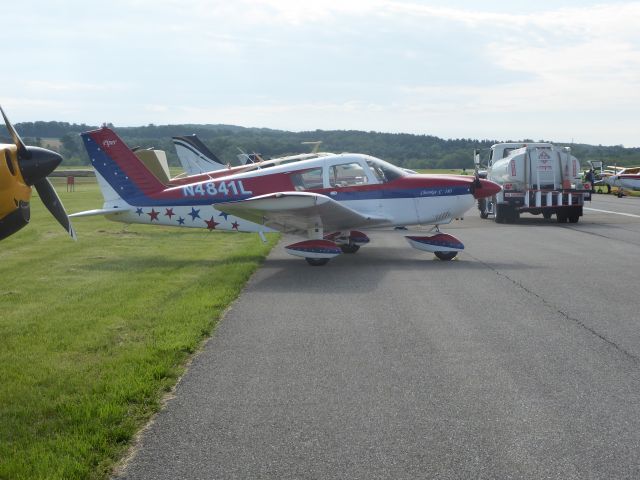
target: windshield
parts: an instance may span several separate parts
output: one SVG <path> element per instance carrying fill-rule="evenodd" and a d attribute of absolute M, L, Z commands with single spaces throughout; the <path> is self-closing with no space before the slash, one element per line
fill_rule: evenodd
<path fill-rule="evenodd" d="M 372 157 L 366 159 L 367 164 L 370 166 L 376 177 L 381 183 L 386 183 L 400 177 L 406 176 L 407 172 L 385 161 Z"/>

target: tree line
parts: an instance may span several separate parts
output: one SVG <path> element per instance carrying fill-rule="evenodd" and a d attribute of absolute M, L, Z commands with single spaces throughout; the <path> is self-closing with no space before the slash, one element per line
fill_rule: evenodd
<path fill-rule="evenodd" d="M 492 144 L 506 141 L 533 142 L 531 139 L 514 140 L 502 139 L 443 139 L 436 136 L 349 130 L 321 130 L 294 132 L 262 128 L 248 128 L 230 125 L 151 125 L 136 127 L 113 128 L 130 147 L 153 148 L 164 150 L 171 165 L 179 166 L 171 136 L 195 134 L 223 161 L 235 164 L 240 150 L 249 153 L 259 153 L 265 158 L 308 152 L 308 147 L 301 142 L 321 141 L 320 150 L 338 153 L 347 152 L 366 153 L 386 160 L 399 166 L 412 169 L 435 168 L 473 168 L 472 151 L 478 148 L 486 154 Z M 38 121 L 18 123 L 15 127 L 27 144 L 51 148 L 60 152 L 64 158 L 63 166 L 89 165 L 89 160 L 79 134 L 99 127 L 83 124 Z M 601 160 L 606 165 L 625 165 L 640 164 L 640 148 L 626 148 L 620 145 L 610 146 L 552 142 L 558 145 L 568 146 L 586 169 L 588 160 Z"/>

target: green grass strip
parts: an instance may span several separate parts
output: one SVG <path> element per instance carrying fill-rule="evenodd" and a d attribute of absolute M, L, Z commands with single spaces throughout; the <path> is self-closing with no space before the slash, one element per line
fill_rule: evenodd
<path fill-rule="evenodd" d="M 31 224 L 0 244 L 0 479 L 79 479 L 107 477 L 128 446 L 134 434 L 159 408 L 163 394 L 171 389 L 183 372 L 186 361 L 213 329 L 218 320 L 275 243 L 278 235 L 269 235 L 265 246 L 256 235 L 141 225 L 127 226 L 97 217 L 73 220 L 80 241 L 73 242 L 42 206 L 38 197 L 33 195 Z M 68 212 L 101 207 L 102 201 L 96 185 L 82 183 L 74 193 L 60 192 Z"/>

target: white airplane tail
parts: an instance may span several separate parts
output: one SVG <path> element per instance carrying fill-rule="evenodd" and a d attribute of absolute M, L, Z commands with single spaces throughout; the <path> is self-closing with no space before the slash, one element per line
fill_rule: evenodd
<path fill-rule="evenodd" d="M 190 175 L 198 174 L 222 169 L 227 167 L 214 153 L 210 151 L 202 141 L 195 135 L 195 134 L 187 136 L 177 136 L 172 138 L 178 157 L 186 173 Z"/>

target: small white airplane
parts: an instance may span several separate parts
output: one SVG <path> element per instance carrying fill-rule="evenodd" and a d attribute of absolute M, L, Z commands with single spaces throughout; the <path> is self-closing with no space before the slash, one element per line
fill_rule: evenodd
<path fill-rule="evenodd" d="M 221 160 L 194 134 L 193 135 L 172 137 L 175 149 L 180 162 L 184 170 L 187 175 L 195 175 L 229 168 L 230 167 Z M 248 154 L 242 151 L 238 156 L 240 163 L 245 165 L 256 163 L 262 168 L 300 160 L 316 158 L 333 154 L 316 150 L 320 142 L 303 142 L 306 144 L 313 144 L 316 148 L 310 153 L 294 155 L 265 160 L 258 154 Z"/>
<path fill-rule="evenodd" d="M 305 258 L 310 265 L 322 265 L 342 253 L 354 253 L 363 245 L 369 243 L 367 235 L 358 230 L 412 225 L 433 225 L 434 235 L 405 236 L 411 247 L 434 253 L 441 260 L 452 260 L 465 246 L 452 235 L 440 233 L 438 227 L 460 217 L 474 205 L 476 199 L 496 194 L 501 189 L 497 184 L 478 177 L 411 174 L 378 158 L 361 154 L 330 155 L 262 168 L 252 164 L 170 180 L 168 184 L 162 183 L 111 129 L 104 127 L 81 134 L 105 200 L 103 208 L 77 213 L 71 216 L 105 215 L 108 219 L 122 222 L 206 228 L 212 230 L 242 231 L 259 233 L 276 231 L 305 235 L 309 239 L 284 247 L 288 254 Z"/>
<path fill-rule="evenodd" d="M 613 166 L 606 167 L 614 172 L 603 177 L 603 182 L 612 187 L 618 187 L 618 196 L 620 197 L 624 195 L 623 189 L 632 190 L 640 190 L 640 167 L 632 167 L 622 168 Z"/>

